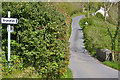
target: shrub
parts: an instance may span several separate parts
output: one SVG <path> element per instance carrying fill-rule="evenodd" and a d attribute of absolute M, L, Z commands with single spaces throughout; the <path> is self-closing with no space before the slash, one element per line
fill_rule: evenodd
<path fill-rule="evenodd" d="M 92 25 L 93 23 L 93 17 L 90 17 L 88 20 L 88 25 Z"/>
<path fill-rule="evenodd" d="M 38 74 L 44 78 L 59 78 L 64 72 L 67 67 L 69 60 L 68 47 L 66 47 L 70 44 L 68 44 L 66 39 L 67 31 L 67 26 L 65 22 L 65 17 L 53 7 L 45 3 L 25 3 L 23 2 L 19 3 L 15 3 L 9 2 L 11 3 L 3 3 L 3 13 L 2 11 L 3 17 L 7 17 L 7 11 L 10 10 L 11 12 L 11 17 L 18 18 L 19 20 L 19 21 L 18 25 L 13 25 L 15 28 L 14 32 L 11 35 L 11 55 L 17 55 L 21 58 L 23 59 L 24 67 L 27 66 L 32 66 L 40 73 Z M 7 33 L 6 26 L 8 25 L 3 25 L 2 33 L 3 41 L 2 39 L 3 50 L 7 56 Z"/>
<path fill-rule="evenodd" d="M 82 26 L 86 24 L 85 23 L 89 20 L 86 18 L 82 18 L 80 21 L 80 23 Z"/>
<path fill-rule="evenodd" d="M 104 19 L 104 16 L 100 13 L 98 12 L 96 15 L 96 17 L 103 19 Z"/>
<path fill-rule="evenodd" d="M 80 20 L 80 25 L 84 26 L 87 21 L 88 23 L 88 25 L 92 25 L 93 23 L 93 18 L 91 16 L 88 20 L 88 18 L 84 18 Z"/>
<path fill-rule="evenodd" d="M 2 61 L 3 65 L 2 63 L 2 69 L 3 75 L 8 75 L 12 73 L 12 71 L 15 71 L 17 69 L 21 70 L 24 69 L 23 66 L 23 59 L 16 55 L 11 55 L 11 61 L 9 62 L 6 60 L 5 53 L 3 51 L 2 57 Z M 8 66 L 8 63 L 10 63 L 10 65 L 11 67 Z"/>

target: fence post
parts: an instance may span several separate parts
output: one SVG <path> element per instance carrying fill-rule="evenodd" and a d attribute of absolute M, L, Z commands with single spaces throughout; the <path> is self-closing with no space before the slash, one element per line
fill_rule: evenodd
<path fill-rule="evenodd" d="M 112 52 L 112 61 L 115 61 L 114 54 L 115 54 L 113 50 Z"/>

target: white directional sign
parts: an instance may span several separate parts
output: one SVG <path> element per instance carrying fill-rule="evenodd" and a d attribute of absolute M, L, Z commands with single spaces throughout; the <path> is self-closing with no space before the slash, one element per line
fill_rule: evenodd
<path fill-rule="evenodd" d="M 16 18 L 1 18 L 1 23 L 4 24 L 17 24 L 18 23 L 18 19 Z"/>

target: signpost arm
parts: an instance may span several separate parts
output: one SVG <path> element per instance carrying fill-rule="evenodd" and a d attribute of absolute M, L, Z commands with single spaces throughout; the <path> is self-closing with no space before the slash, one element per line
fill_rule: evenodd
<path fill-rule="evenodd" d="M 8 61 L 10 61 L 10 39 L 11 35 L 10 36 L 10 31 L 8 31 Z M 10 11 L 8 11 L 8 18 L 10 18 Z M 10 30 L 10 25 L 8 25 L 8 29 Z M 10 68 L 10 62 L 8 64 Z"/>

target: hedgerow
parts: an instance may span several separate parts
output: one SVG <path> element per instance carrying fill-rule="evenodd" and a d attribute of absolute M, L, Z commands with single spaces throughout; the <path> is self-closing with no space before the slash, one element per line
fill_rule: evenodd
<path fill-rule="evenodd" d="M 94 21 L 91 21 L 92 23 L 90 26 L 88 21 L 88 25 L 85 25 L 85 20 L 88 18 L 85 18 L 81 19 L 79 23 L 80 25 L 81 27 L 82 25 L 84 36 L 84 43 L 86 44 L 84 44 L 86 48 L 92 55 L 93 56 L 97 57 L 96 54 L 96 49 L 108 49 L 112 51 L 111 46 L 112 46 L 111 43 L 111 39 L 108 31 L 105 25 L 106 25 L 104 21 L 103 19 L 102 21 L 102 19 L 95 16 L 91 16 L 90 18 Z M 109 24 L 110 30 L 113 32 L 110 34 L 114 34 L 115 30 L 115 25 L 112 24 L 107 22 L 108 26 Z M 118 51 L 118 44 L 117 46 L 118 42 L 116 38 L 116 42 L 115 40 L 116 44 L 116 45 L 115 48 L 116 46 L 116 51 Z"/>
<path fill-rule="evenodd" d="M 67 35 L 67 25 L 65 22 L 65 17 L 62 13 L 58 12 L 55 8 L 50 6 L 49 4 L 37 2 L 33 3 L 27 2 L 26 3 L 22 2 L 17 3 L 13 2 L 2 3 L 3 10 L 2 15 L 2 17 L 7 17 L 7 11 L 11 11 L 11 17 L 16 18 L 20 21 L 19 22 L 17 25 L 11 25 L 14 26 L 14 31 L 15 32 L 11 33 L 11 56 L 15 57 L 16 56 L 23 65 L 22 66 L 23 68 L 27 66 L 27 67 L 30 66 L 34 67 L 36 71 L 38 71 L 39 74 L 41 78 L 58 78 L 63 75 L 67 67 L 69 62 L 69 58 L 68 47 L 69 44 L 66 39 Z M 7 25 L 4 24 L 2 30 L 2 41 L 3 55 L 2 53 L 3 59 L 3 72 L 6 71 L 5 69 L 7 65 L 6 66 L 7 58 Z M 11 66 L 18 65 L 19 67 L 19 64 L 14 64 L 16 63 L 11 61 Z"/>

